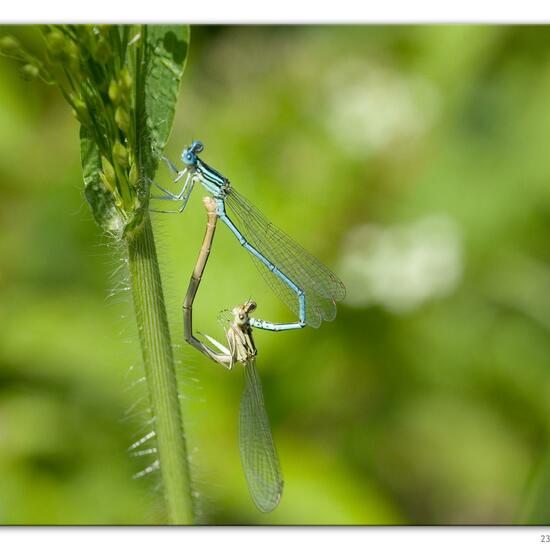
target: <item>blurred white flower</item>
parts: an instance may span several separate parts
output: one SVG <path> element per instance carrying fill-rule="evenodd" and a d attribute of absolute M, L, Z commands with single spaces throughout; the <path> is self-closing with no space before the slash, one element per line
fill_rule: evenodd
<path fill-rule="evenodd" d="M 347 302 L 351 305 L 362 307 L 372 304 L 378 304 L 395 313 L 403 313 L 412 311 L 431 299 L 447 295 L 458 286 L 462 273 L 462 246 L 460 233 L 456 225 L 448 216 L 443 217 L 427 217 L 411 224 L 386 227 L 367 224 L 353 228 L 347 235 L 341 262 L 341 275 L 347 286 Z"/>
<path fill-rule="evenodd" d="M 415 75 L 403 75 L 388 66 L 383 66 L 357 60 L 353 60 L 331 71 L 326 82 L 327 103 L 325 124 L 335 140 L 341 144 L 342 149 L 360 158 L 383 152 L 397 145 L 403 147 L 422 136 L 432 125 L 439 110 L 439 93 L 430 81 Z"/>

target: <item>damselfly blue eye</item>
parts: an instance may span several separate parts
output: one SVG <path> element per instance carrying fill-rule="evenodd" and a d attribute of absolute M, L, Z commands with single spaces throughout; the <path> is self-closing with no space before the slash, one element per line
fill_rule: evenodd
<path fill-rule="evenodd" d="M 201 141 L 197 140 L 194 140 L 190 148 L 195 154 L 197 154 L 201 153 L 204 149 L 204 145 Z"/>
<path fill-rule="evenodd" d="M 183 153 L 182 154 L 182 160 L 185 164 L 190 165 L 195 164 L 196 162 L 196 157 L 194 153 L 193 153 L 188 149 L 184 149 Z"/>

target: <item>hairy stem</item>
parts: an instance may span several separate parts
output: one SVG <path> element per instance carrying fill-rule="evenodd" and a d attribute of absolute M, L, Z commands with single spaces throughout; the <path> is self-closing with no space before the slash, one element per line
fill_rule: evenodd
<path fill-rule="evenodd" d="M 148 216 L 141 228 L 128 238 L 129 262 L 132 290 L 137 323 L 152 411 L 154 416 L 158 450 L 165 496 L 170 522 L 174 524 L 193 524 L 193 516 L 190 477 L 186 446 L 178 396 L 173 355 L 160 275 L 151 223 Z"/>

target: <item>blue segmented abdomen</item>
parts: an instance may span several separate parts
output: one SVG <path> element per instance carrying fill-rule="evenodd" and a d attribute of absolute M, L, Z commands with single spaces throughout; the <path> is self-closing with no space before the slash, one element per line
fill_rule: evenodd
<path fill-rule="evenodd" d="M 342 301 L 345 296 L 345 288 L 342 282 L 322 263 L 273 224 L 244 197 L 233 188 L 229 188 L 224 201 L 227 213 L 247 241 L 289 278 L 304 293 L 306 310 L 305 323 L 317 329 L 323 321 L 333 320 L 336 315 L 336 302 Z M 274 292 L 295 314 L 299 316 L 299 300 L 295 291 L 257 258 L 252 256 L 263 277 Z"/>

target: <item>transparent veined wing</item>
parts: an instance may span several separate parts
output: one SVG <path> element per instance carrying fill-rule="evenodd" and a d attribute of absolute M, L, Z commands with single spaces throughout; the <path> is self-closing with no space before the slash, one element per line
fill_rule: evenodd
<path fill-rule="evenodd" d="M 239 437 L 241 459 L 243 468 L 251 496 L 259 510 L 263 512 L 271 512 L 278 504 L 282 495 L 283 482 L 277 454 L 271 432 L 263 397 L 262 387 L 256 367 L 256 359 L 252 359 L 244 365 L 245 377 L 245 385 L 240 408 Z"/>
<path fill-rule="evenodd" d="M 306 324 L 315 328 L 319 327 L 322 321 L 330 321 L 336 317 L 336 302 L 342 301 L 345 296 L 345 287 L 336 275 L 311 254 L 268 220 L 265 216 L 244 197 L 232 187 L 225 199 L 227 212 L 247 240 L 300 288 L 304 291 L 306 300 Z M 253 256 L 255 262 L 264 278 L 274 292 L 295 314 L 299 316 L 299 304 L 297 296 L 289 286 L 282 281 L 259 260 Z"/>

